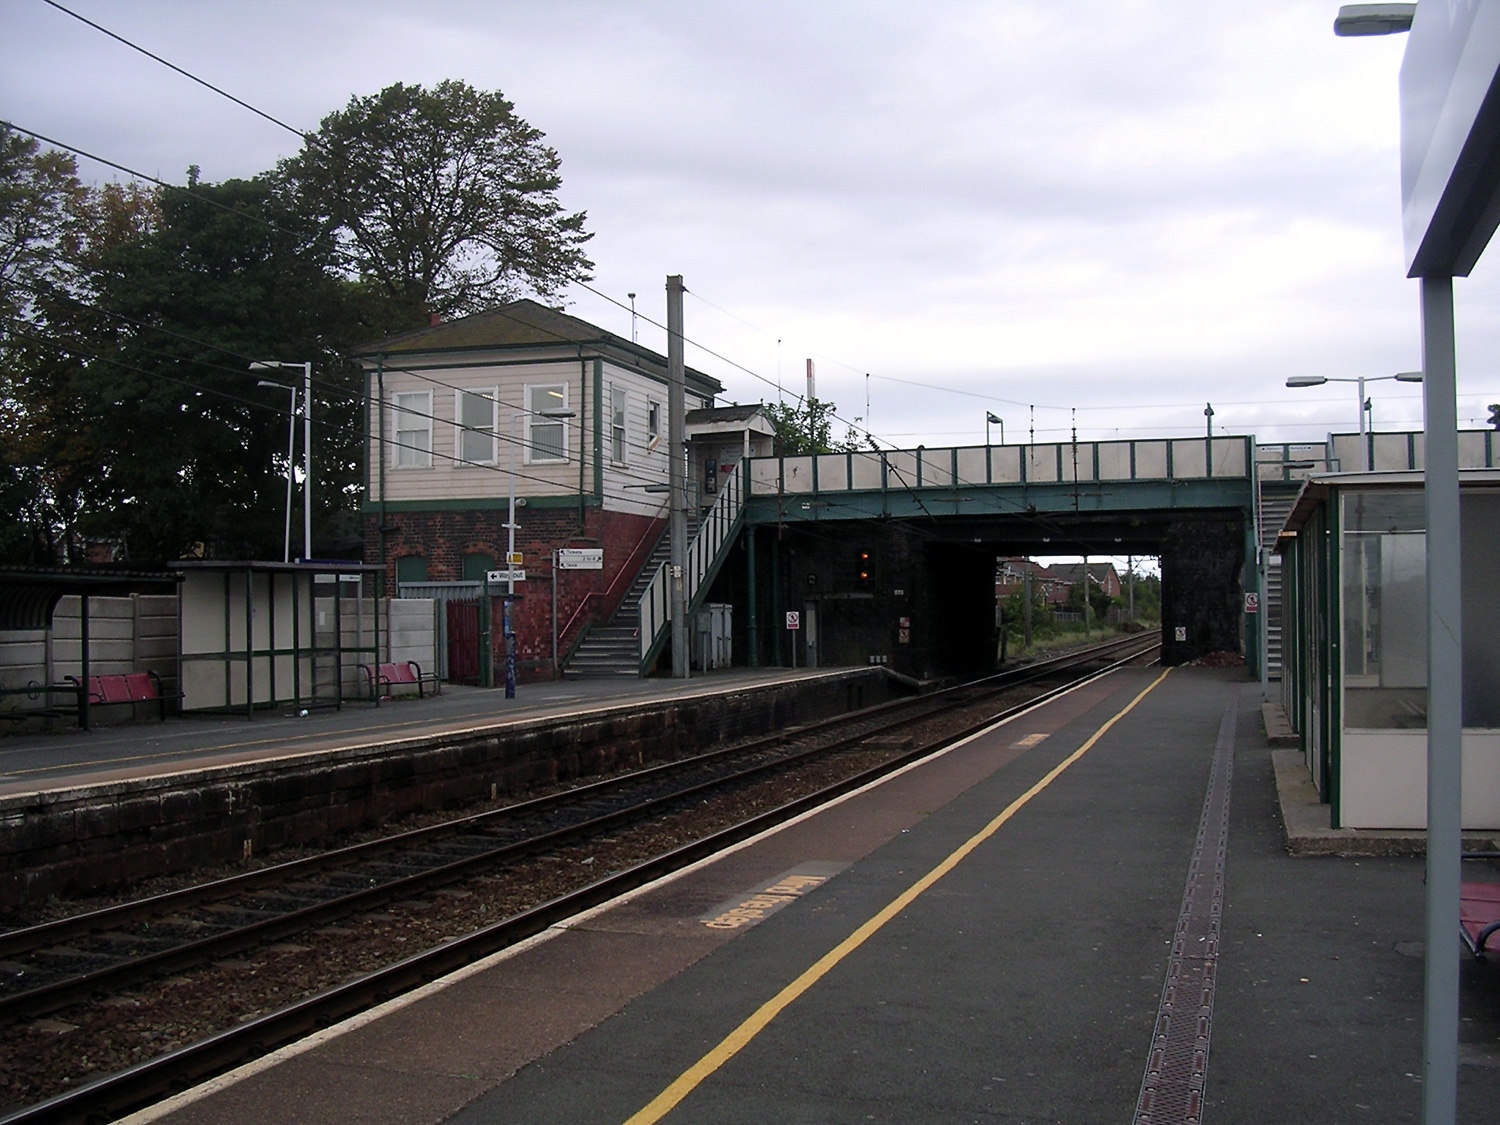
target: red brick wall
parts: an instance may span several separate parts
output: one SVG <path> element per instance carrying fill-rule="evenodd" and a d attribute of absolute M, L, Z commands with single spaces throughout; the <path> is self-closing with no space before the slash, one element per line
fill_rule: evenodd
<path fill-rule="evenodd" d="M 580 525 L 578 508 L 527 507 L 518 510 L 515 544 L 524 559 L 527 581 L 516 586 L 520 597 L 513 609 L 513 629 L 517 636 L 519 675 L 524 682 L 552 678 L 552 585 L 557 582 L 559 630 L 567 629 L 558 646 L 564 656 L 586 623 L 608 620 L 650 551 L 665 522 L 651 517 L 586 508 Z M 475 553 L 487 553 L 503 568 L 507 544 L 506 509 L 386 513 L 386 581 L 388 590 L 395 591 L 396 559 L 413 554 L 426 558 L 430 582 L 462 580 L 463 557 Z M 552 551 L 565 548 L 603 548 L 604 570 L 552 572 Z M 380 561 L 378 517 L 371 512 L 364 520 L 365 562 Z M 504 650 L 499 603 L 495 604 L 496 669 L 503 668 Z"/>

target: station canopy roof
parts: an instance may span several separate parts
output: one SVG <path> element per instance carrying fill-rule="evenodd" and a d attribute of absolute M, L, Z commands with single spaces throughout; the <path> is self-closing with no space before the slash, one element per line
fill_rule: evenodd
<path fill-rule="evenodd" d="M 109 567 L 76 567 L 44 568 L 0 567 L 0 630 L 43 630 L 49 628 L 53 611 L 62 597 L 72 594 L 85 597 L 106 596 L 126 596 L 136 593 L 172 593 L 179 579 L 178 575 L 155 571 L 138 571 Z"/>

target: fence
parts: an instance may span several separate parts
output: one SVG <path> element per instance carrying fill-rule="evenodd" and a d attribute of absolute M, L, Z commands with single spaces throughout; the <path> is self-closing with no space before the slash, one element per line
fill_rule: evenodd
<path fill-rule="evenodd" d="M 137 595 L 118 597 L 93 597 L 89 598 L 90 672 L 94 675 L 149 671 L 157 673 L 168 695 L 177 691 L 178 601 L 174 595 Z M 81 676 L 81 598 L 71 595 L 61 599 L 54 612 L 51 630 L 19 630 L 0 633 L 0 686 L 10 689 L 62 684 L 64 676 Z M 14 695 L 0 698 L 0 707 L 15 710 L 33 708 L 37 701 Z"/>

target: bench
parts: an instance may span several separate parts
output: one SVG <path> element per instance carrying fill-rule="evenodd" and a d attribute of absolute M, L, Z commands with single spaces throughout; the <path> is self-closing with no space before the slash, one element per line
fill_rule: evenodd
<path fill-rule="evenodd" d="M 71 712 L 57 708 L 52 704 L 51 695 L 60 693 L 76 698 L 76 688 L 72 684 L 48 685 L 32 680 L 23 688 L 7 688 L 0 684 L 0 718 L 12 721 L 23 722 L 33 718 L 59 718 Z M 7 702 L 12 697 L 24 697 L 25 702 L 15 704 Z"/>
<path fill-rule="evenodd" d="M 1484 958 L 1487 950 L 1500 948 L 1500 903 L 1500 882 L 1466 882 L 1460 884 L 1460 918 L 1461 936 L 1472 953 L 1479 958 Z"/>
<path fill-rule="evenodd" d="M 405 685 L 416 685 L 419 698 L 425 697 L 429 686 L 434 694 L 441 694 L 440 680 L 435 672 L 423 672 L 419 664 L 413 660 L 402 663 L 379 663 L 373 672 L 369 665 L 358 665 L 365 675 L 370 688 L 371 697 L 389 696 L 391 687 Z"/>
<path fill-rule="evenodd" d="M 89 706 L 130 704 L 133 718 L 137 704 L 156 702 L 160 718 L 165 719 L 165 697 L 161 689 L 160 679 L 154 671 L 88 676 L 86 690 Z M 77 677 L 65 676 L 65 680 L 72 685 L 78 695 L 80 710 L 84 699 L 85 687 Z"/>

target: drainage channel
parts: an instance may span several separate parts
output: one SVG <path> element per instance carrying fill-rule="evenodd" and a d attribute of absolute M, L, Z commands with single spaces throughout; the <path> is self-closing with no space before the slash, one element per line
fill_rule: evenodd
<path fill-rule="evenodd" d="M 1176 928 L 1135 1119 L 1136 1125 L 1198 1125 L 1202 1117 L 1223 906 L 1230 803 L 1239 692 L 1232 690 L 1218 730 L 1214 756 Z"/>

